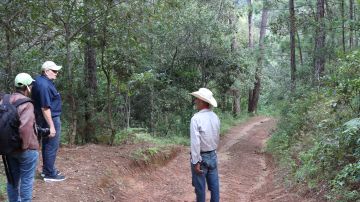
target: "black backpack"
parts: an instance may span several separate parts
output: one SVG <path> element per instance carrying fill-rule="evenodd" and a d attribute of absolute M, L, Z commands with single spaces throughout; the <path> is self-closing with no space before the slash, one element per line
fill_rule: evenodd
<path fill-rule="evenodd" d="M 11 95 L 7 94 L 5 94 L 2 102 L 0 105 L 0 155 L 6 155 L 17 149 L 21 148 L 21 140 L 19 132 L 19 128 L 20 124 L 19 116 L 17 111 L 17 107 L 27 102 L 31 102 L 33 101 L 29 98 L 18 99 L 14 104 L 10 104 L 9 100 Z"/>

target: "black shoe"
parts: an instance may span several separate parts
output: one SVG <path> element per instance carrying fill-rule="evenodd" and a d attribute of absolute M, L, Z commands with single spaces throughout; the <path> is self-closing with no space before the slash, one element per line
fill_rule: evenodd
<path fill-rule="evenodd" d="M 58 169 L 56 172 L 56 175 L 61 175 L 61 173 Z M 40 176 L 44 178 L 45 176 L 45 174 L 43 172 L 39 175 L 42 175 Z"/>
<path fill-rule="evenodd" d="M 47 182 L 57 182 L 65 180 L 65 176 L 61 175 L 57 175 L 52 177 L 46 176 L 44 177 L 44 181 Z"/>

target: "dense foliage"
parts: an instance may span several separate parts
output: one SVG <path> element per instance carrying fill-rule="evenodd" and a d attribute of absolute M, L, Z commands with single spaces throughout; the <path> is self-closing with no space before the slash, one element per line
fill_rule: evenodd
<path fill-rule="evenodd" d="M 250 72 L 243 49 L 246 48 L 245 37 L 238 34 L 238 26 L 229 26 L 229 16 L 238 16 L 240 9 L 231 1 L 180 1 L 176 0 L 166 1 L 148 1 L 144 0 L 128 1 L 24 1 L 5 1 L 0 5 L 2 22 L 0 57 L 1 88 L 8 92 L 12 87 L 12 80 L 17 73 L 23 71 L 35 75 L 39 73 L 42 62 L 46 60 L 52 60 L 64 66 L 56 83 L 64 101 L 64 111 L 62 119 L 64 124 L 64 142 L 72 143 L 101 142 L 113 144 L 117 134 L 124 129 L 132 127 L 146 128 L 154 135 L 165 136 L 177 134 L 187 135 L 189 120 L 193 112 L 190 93 L 201 87 L 207 87 L 213 91 L 224 113 L 231 113 L 231 104 L 233 95 L 229 93 L 229 89 L 245 84 L 251 87 L 251 78 L 244 76 Z M 234 37 L 238 38 L 239 49 L 231 50 L 231 41 Z M 246 91 L 242 91 L 242 96 L 246 96 Z"/>
<path fill-rule="evenodd" d="M 324 79 L 326 84 L 318 91 L 314 94 L 315 89 L 296 96 L 291 104 L 287 104 L 283 109 L 278 131 L 274 135 L 269 143 L 268 147 L 269 151 L 273 152 L 284 163 L 282 163 L 288 170 L 294 181 L 304 183 L 310 188 L 317 192 L 324 191 L 328 191 L 327 198 L 333 201 L 355 201 L 360 199 L 360 144 L 359 95 L 360 53 L 359 51 L 354 51 L 339 59 L 331 66 L 331 73 Z"/>

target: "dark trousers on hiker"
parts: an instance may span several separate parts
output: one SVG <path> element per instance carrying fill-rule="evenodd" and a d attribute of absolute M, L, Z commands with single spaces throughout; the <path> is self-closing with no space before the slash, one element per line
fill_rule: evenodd
<path fill-rule="evenodd" d="M 34 179 L 39 154 L 37 150 L 26 150 L 22 152 L 14 152 L 10 154 L 6 157 L 10 170 L 12 176 L 14 181 L 12 185 L 8 182 L 7 186 L 7 190 L 8 198 L 9 202 L 17 202 L 19 201 L 24 202 L 28 202 L 32 200 L 32 195 Z"/>
<path fill-rule="evenodd" d="M 42 148 L 43 168 L 43 174 L 47 177 L 52 177 L 57 175 L 57 170 L 55 166 L 56 157 L 60 142 L 61 129 L 61 125 L 60 116 L 52 117 L 56 132 L 56 133 L 55 137 L 51 138 L 47 137 L 46 138 L 42 138 Z"/>
<path fill-rule="evenodd" d="M 195 187 L 196 199 L 197 202 L 205 202 L 206 200 L 206 183 L 211 194 L 211 202 L 219 202 L 220 195 L 219 186 L 219 181 L 217 165 L 217 156 L 216 151 L 211 151 L 213 152 L 201 154 L 202 160 L 201 166 L 201 170 L 203 170 L 203 174 L 196 174 L 194 170 L 194 166 L 191 162 L 192 180 L 192 185 Z"/>

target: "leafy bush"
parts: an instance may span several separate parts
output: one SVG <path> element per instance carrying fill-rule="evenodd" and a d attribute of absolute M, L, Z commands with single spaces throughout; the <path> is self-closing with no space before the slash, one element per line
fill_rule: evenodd
<path fill-rule="evenodd" d="M 324 86 L 316 90 L 316 93 L 309 93 L 309 91 L 298 91 L 297 95 L 283 108 L 277 131 L 268 142 L 267 149 L 277 157 L 284 167 L 291 171 L 288 178 L 300 183 L 305 184 L 311 189 L 315 191 L 320 190 L 328 190 L 326 197 L 331 201 L 355 201 L 360 200 L 360 119 L 359 117 L 360 111 L 360 80 L 357 75 L 360 75 L 360 51 L 355 51 L 336 61 L 338 62 L 329 68 L 329 72 L 328 77 L 324 78 Z"/>
<path fill-rule="evenodd" d="M 331 183 L 333 187 L 330 198 L 334 199 L 338 201 L 355 201 L 360 200 L 360 161 L 356 162 L 358 163 L 353 163 L 346 166 L 336 175 L 335 179 L 331 181 Z"/>

